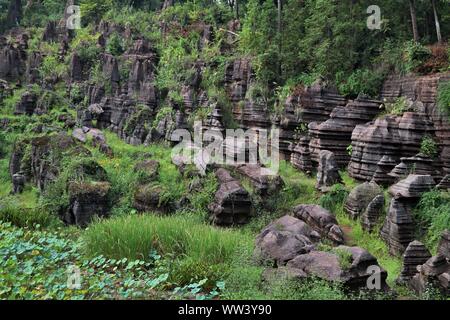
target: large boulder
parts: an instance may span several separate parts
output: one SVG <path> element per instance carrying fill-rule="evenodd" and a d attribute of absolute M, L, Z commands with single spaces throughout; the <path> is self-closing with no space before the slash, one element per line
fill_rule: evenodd
<path fill-rule="evenodd" d="M 262 262 L 270 262 L 278 266 L 284 265 L 289 261 L 293 259 L 298 255 L 310 252 L 314 247 L 312 240 L 316 240 L 321 237 L 304 222 L 292 216 L 285 216 L 269 224 L 257 237 L 256 242 L 255 256 Z"/>
<path fill-rule="evenodd" d="M 427 248 L 421 242 L 417 241 L 412 241 L 408 246 L 405 251 L 403 255 L 403 266 L 399 277 L 397 281 L 400 283 L 406 283 L 414 277 L 418 273 L 417 268 L 418 266 L 423 264 L 427 262 L 431 258 L 431 254 Z"/>
<path fill-rule="evenodd" d="M 167 191 L 162 186 L 157 183 L 151 183 L 138 186 L 135 192 L 134 196 L 133 207 L 140 212 L 151 213 L 156 213 L 165 214 L 170 213 L 173 208 L 174 208 L 174 204 L 170 201 L 163 201 L 164 195 Z"/>
<path fill-rule="evenodd" d="M 208 207 L 210 214 L 210 221 L 215 224 L 220 225 L 232 225 L 236 224 L 239 225 L 247 223 L 252 215 L 252 205 L 249 194 L 242 186 L 239 181 L 232 177 L 228 171 L 221 168 L 216 171 L 216 176 L 219 183 L 219 188 L 216 193 L 213 202 Z"/>
<path fill-rule="evenodd" d="M 376 258 L 362 248 L 356 247 L 340 246 L 331 252 L 315 251 L 298 256 L 286 264 L 287 268 L 298 269 L 310 276 L 317 277 L 332 282 L 342 283 L 345 287 L 356 290 L 361 289 L 369 289 L 370 277 L 374 276 L 374 270 L 379 276 L 379 290 L 386 290 L 388 287 L 386 283 L 387 276 L 387 272 L 380 267 Z"/>
<path fill-rule="evenodd" d="M 382 194 L 375 197 L 368 205 L 361 217 L 361 222 L 363 229 L 370 232 L 374 230 L 383 214 L 385 205 L 385 198 L 383 194 Z"/>
<path fill-rule="evenodd" d="M 295 147 L 292 152 L 290 161 L 293 166 L 299 170 L 309 174 L 312 172 L 313 166 L 311 158 L 311 154 L 309 148 L 309 138 L 303 137 Z"/>
<path fill-rule="evenodd" d="M 334 154 L 330 151 L 325 150 L 321 150 L 319 154 L 319 163 L 317 175 L 317 181 L 316 188 L 324 192 L 328 191 L 331 186 L 338 183 L 342 182 L 339 172 L 339 168 L 334 156 Z"/>
<path fill-rule="evenodd" d="M 72 182 L 69 186 L 69 197 L 70 205 L 68 211 L 64 214 L 63 219 L 67 224 L 75 225 L 85 227 L 91 222 L 94 217 L 108 217 L 109 207 L 108 195 L 111 185 L 107 182 Z"/>
<path fill-rule="evenodd" d="M 450 295 L 450 262 L 442 255 L 438 254 L 438 255 L 432 257 L 424 264 L 417 267 L 418 273 L 413 277 L 409 283 L 409 285 L 417 294 L 422 295 L 428 292 L 432 288 L 437 289 L 442 295 L 446 296 Z"/>
<path fill-rule="evenodd" d="M 327 210 L 317 205 L 301 205 L 294 207 L 293 212 L 294 216 L 299 219 L 305 222 L 312 228 L 324 237 L 332 241 L 333 243 L 340 244 L 344 243 L 344 233 L 338 225 L 336 218 Z"/>
<path fill-rule="evenodd" d="M 405 179 L 392 186 L 389 190 L 389 193 L 396 199 L 405 199 L 416 200 L 420 198 L 423 193 L 431 190 L 435 185 L 433 178 L 429 175 L 419 175 L 411 174 Z"/>
<path fill-rule="evenodd" d="M 19 172 L 20 173 L 13 174 L 12 179 L 13 188 L 12 193 L 15 194 L 21 194 L 23 191 L 25 186 L 26 180 L 26 178 L 24 174 Z"/>
<path fill-rule="evenodd" d="M 358 219 L 367 208 L 370 203 L 378 196 L 383 194 L 382 188 L 375 183 L 370 182 L 366 182 L 360 185 L 359 185 L 352 190 L 349 195 L 345 202 L 344 207 L 345 211 L 354 219 Z"/>
<path fill-rule="evenodd" d="M 280 176 L 269 169 L 262 167 L 258 165 L 254 165 L 246 164 L 247 165 L 238 166 L 237 171 L 249 179 L 251 183 L 254 187 L 258 194 L 263 196 L 272 195 L 278 193 L 281 189 L 283 187 L 284 183 Z"/>
<path fill-rule="evenodd" d="M 381 230 L 380 235 L 388 245 L 390 253 L 396 255 L 401 255 L 407 247 L 414 239 L 414 224 L 410 206 L 406 203 L 400 200 L 392 199 L 390 205 L 385 222 Z"/>

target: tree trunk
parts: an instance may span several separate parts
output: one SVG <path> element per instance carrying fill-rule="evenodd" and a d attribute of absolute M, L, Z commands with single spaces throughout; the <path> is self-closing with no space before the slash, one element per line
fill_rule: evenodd
<path fill-rule="evenodd" d="M 413 0 L 409 0 L 410 9 L 412 24 L 413 33 L 414 41 L 417 42 L 419 41 L 419 36 L 417 22 L 417 18 L 415 8 L 415 1 Z"/>
<path fill-rule="evenodd" d="M 278 67 L 278 75 L 281 79 L 282 68 L 281 67 L 282 39 L 282 0 L 277 0 L 277 23 L 278 43 L 278 51 L 279 56 Z"/>
<path fill-rule="evenodd" d="M 235 0 L 235 5 L 236 15 L 236 19 L 239 20 L 239 4 L 238 0 Z"/>
<path fill-rule="evenodd" d="M 438 43 L 442 43 L 442 38 L 440 26 L 438 15 L 436 7 L 435 0 L 431 0 L 433 9 L 435 23 L 437 36 Z"/>

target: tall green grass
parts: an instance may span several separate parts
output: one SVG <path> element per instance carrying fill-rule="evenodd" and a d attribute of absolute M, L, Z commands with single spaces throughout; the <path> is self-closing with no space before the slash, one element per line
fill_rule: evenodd
<path fill-rule="evenodd" d="M 156 251 L 163 257 L 172 261 L 169 266 L 171 277 L 179 283 L 189 283 L 192 279 L 207 278 L 211 281 L 216 281 L 225 276 L 227 270 L 233 259 L 238 248 L 252 248 L 253 238 L 231 230 L 221 230 L 184 216 L 161 217 L 152 215 L 129 215 L 99 222 L 92 224 L 83 235 L 85 246 L 86 254 L 92 257 L 100 255 L 111 258 L 118 259 L 127 258 L 133 260 L 137 259 L 151 261 L 152 257 L 152 252 Z"/>

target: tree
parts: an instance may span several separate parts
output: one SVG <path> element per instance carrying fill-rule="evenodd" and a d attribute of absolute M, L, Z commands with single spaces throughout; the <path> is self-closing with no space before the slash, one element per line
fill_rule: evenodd
<path fill-rule="evenodd" d="M 435 23 L 437 36 L 438 43 L 442 43 L 442 38 L 440 25 L 437 11 L 436 6 L 435 0 L 431 0 L 433 11 Z"/>
<path fill-rule="evenodd" d="M 414 41 L 417 42 L 419 41 L 419 35 L 417 21 L 417 17 L 415 7 L 415 0 L 409 0 L 409 2 L 411 18 L 413 33 Z"/>

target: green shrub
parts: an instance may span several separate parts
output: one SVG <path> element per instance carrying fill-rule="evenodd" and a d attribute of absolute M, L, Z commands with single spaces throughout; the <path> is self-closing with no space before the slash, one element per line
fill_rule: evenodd
<path fill-rule="evenodd" d="M 406 43 L 404 51 L 404 59 L 406 67 L 406 72 L 415 72 L 429 59 L 431 55 L 431 50 L 426 47 L 414 41 L 410 41 Z"/>
<path fill-rule="evenodd" d="M 337 184 L 332 187 L 330 191 L 321 197 L 319 201 L 319 204 L 326 209 L 336 214 L 342 209 L 345 201 L 349 194 L 349 192 L 342 184 Z"/>
<path fill-rule="evenodd" d="M 59 61 L 57 57 L 53 56 L 46 56 L 43 60 L 43 61 L 39 68 L 39 72 L 40 76 L 44 79 L 50 78 L 61 79 L 64 75 L 66 71 L 66 65 L 65 65 Z"/>
<path fill-rule="evenodd" d="M 417 207 L 414 211 L 414 216 L 419 228 L 421 228 L 420 232 L 424 232 L 425 240 L 429 247 L 435 249 L 443 231 L 450 228 L 450 192 L 437 191 L 435 190 L 423 194 Z"/>
<path fill-rule="evenodd" d="M 111 54 L 115 56 L 119 56 L 124 52 L 123 43 L 122 39 L 117 32 L 114 32 L 108 39 L 106 46 L 106 51 Z"/>
<path fill-rule="evenodd" d="M 340 248 L 336 248 L 333 252 L 338 258 L 340 266 L 343 270 L 347 270 L 350 268 L 353 261 L 352 255 L 351 252 L 345 249 Z"/>
<path fill-rule="evenodd" d="M 408 107 L 407 99 L 404 97 L 398 97 L 394 102 L 390 103 L 385 103 L 385 109 L 387 114 L 393 115 L 400 116 L 404 113 L 410 110 L 409 105 Z"/>
<path fill-rule="evenodd" d="M 437 99 L 439 109 L 450 118 L 450 81 L 440 84 L 438 91 L 438 101 Z"/>
<path fill-rule="evenodd" d="M 384 79 L 383 75 L 379 72 L 366 69 L 358 69 L 348 76 L 347 76 L 342 72 L 337 73 L 336 77 L 336 81 L 339 90 L 342 95 L 352 97 L 356 97 L 360 94 L 366 95 L 370 97 L 377 97 L 381 89 Z"/>
<path fill-rule="evenodd" d="M 423 154 L 432 158 L 435 158 L 438 154 L 438 146 L 432 137 L 428 136 L 426 136 L 422 139 L 420 151 Z"/>

